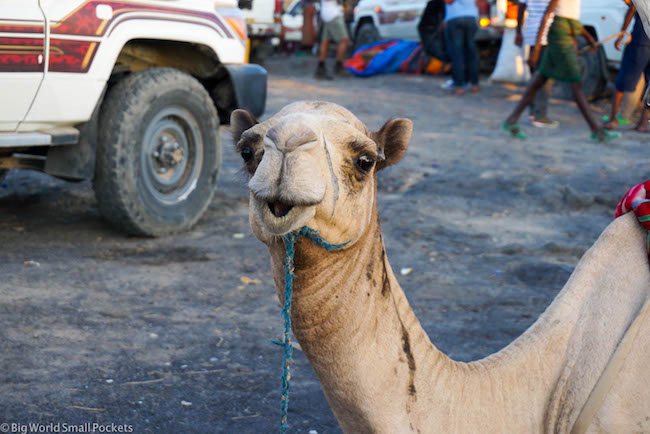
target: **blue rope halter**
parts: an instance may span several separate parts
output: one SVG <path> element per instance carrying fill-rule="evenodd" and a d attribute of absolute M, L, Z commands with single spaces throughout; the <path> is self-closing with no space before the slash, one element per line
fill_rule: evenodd
<path fill-rule="evenodd" d="M 281 418 L 281 433 L 287 433 L 288 410 L 290 373 L 290 366 L 292 359 L 293 348 L 291 344 L 290 332 L 291 330 L 291 310 L 294 270 L 295 243 L 302 235 L 315 244 L 329 251 L 343 248 L 348 242 L 341 244 L 331 244 L 327 242 L 314 230 L 304 225 L 299 231 L 293 232 L 283 236 L 286 251 L 284 268 L 285 272 L 285 281 L 284 304 L 282 311 L 282 315 L 284 322 L 284 331 L 283 342 L 274 342 L 283 345 L 283 364 L 282 387 Z"/>

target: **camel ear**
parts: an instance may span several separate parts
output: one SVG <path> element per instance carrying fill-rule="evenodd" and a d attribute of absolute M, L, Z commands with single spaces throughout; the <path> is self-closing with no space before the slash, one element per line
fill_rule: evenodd
<path fill-rule="evenodd" d="M 402 118 L 400 119 L 393 119 L 386 122 L 379 131 L 372 133 L 372 137 L 379 146 L 380 157 L 383 153 L 384 159 L 377 162 L 377 170 L 393 165 L 400 161 L 406 152 L 411 136 L 413 128 L 413 124 L 411 120 Z"/>
<path fill-rule="evenodd" d="M 230 122 L 232 133 L 233 141 L 236 145 L 238 143 L 243 133 L 250 128 L 258 123 L 254 116 L 248 111 L 243 109 L 238 109 L 232 112 Z"/>

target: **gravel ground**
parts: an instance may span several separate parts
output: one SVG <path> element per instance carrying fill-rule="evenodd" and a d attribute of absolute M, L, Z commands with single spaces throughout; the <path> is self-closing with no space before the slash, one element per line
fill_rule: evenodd
<path fill-rule="evenodd" d="M 277 431 L 280 403 L 281 349 L 268 342 L 281 336 L 280 308 L 271 279 L 267 250 L 249 233 L 246 181 L 240 172 L 239 157 L 233 153 L 227 128 L 223 128 L 224 162 L 217 194 L 204 218 L 188 233 L 155 240 L 125 237 L 101 218 L 89 183 L 67 183 L 36 173 L 12 171 L 0 192 L 0 367 L 0 423 L 29 423 L 129 425 L 135 433 L 255 433 Z M 392 75 L 367 79 L 347 78 L 325 83 L 312 80 L 314 59 L 293 57 L 268 60 L 270 75 L 267 117 L 299 98 L 329 100 L 347 107 L 373 130 L 390 117 L 408 117 L 415 122 L 414 136 L 403 162 L 380 173 L 378 206 L 392 268 L 413 268 L 399 279 L 419 319 L 435 344 L 456 360 L 475 360 L 500 349 L 530 326 L 561 288 L 581 256 L 611 220 L 616 203 L 629 187 L 650 177 L 649 136 L 626 130 L 622 139 L 611 145 L 593 144 L 574 104 L 554 100 L 550 112 L 562 124 L 558 130 L 539 130 L 527 125 L 531 139 L 524 143 L 507 138 L 498 127 L 521 93 L 520 87 L 485 83 L 478 95 L 446 96 L 439 87 L 445 78 Z M 303 353 L 296 351 L 289 416 L 291 432 L 341 432 Z M 598 116 L 605 114 L 606 104 L 592 107 Z M 240 278 L 258 279 L 260 283 L 242 284 Z"/>

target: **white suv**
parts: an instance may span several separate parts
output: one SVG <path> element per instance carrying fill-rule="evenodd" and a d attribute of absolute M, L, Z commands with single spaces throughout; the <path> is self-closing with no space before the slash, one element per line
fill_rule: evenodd
<path fill-rule="evenodd" d="M 16 168 L 40 170 L 63 179 L 79 180 L 92 178 L 100 210 L 115 225 L 133 234 L 154 236 L 186 229 L 197 221 L 209 204 L 214 192 L 221 159 L 219 125 L 235 108 L 246 107 L 258 116 L 264 111 L 266 92 L 266 71 L 259 66 L 246 64 L 246 25 L 235 0 L 178 0 L 173 2 L 158 0 L 2 0 L 0 4 L 0 117 L 0 171 Z"/>
<path fill-rule="evenodd" d="M 416 41 L 420 39 L 417 27 L 428 0 L 360 0 L 354 11 L 354 20 L 351 31 L 353 36 L 355 49 L 367 44 L 380 40 L 396 38 Z M 508 4 L 508 0 L 483 0 L 484 7 L 479 7 L 479 13 L 483 14 L 480 18 L 486 18 L 487 22 L 481 20 L 479 31 L 477 35 L 477 41 L 492 41 L 500 39 L 502 28 L 505 22 L 506 9 Z"/>

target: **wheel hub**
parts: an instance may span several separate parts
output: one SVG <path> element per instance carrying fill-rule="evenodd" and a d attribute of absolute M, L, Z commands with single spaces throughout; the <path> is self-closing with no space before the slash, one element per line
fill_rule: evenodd
<path fill-rule="evenodd" d="M 185 157 L 185 153 L 183 148 L 179 142 L 172 136 L 164 133 L 160 138 L 159 144 L 155 149 L 152 155 L 156 162 L 156 171 L 161 174 L 165 173 L 170 169 L 175 167 L 181 163 Z"/>
<path fill-rule="evenodd" d="M 189 112 L 179 107 L 173 106 L 164 109 L 151 119 L 144 133 L 141 159 L 142 179 L 148 191 L 161 203 L 171 205 L 184 200 L 195 189 L 200 175 L 203 158 L 203 146 L 197 122 Z"/>

